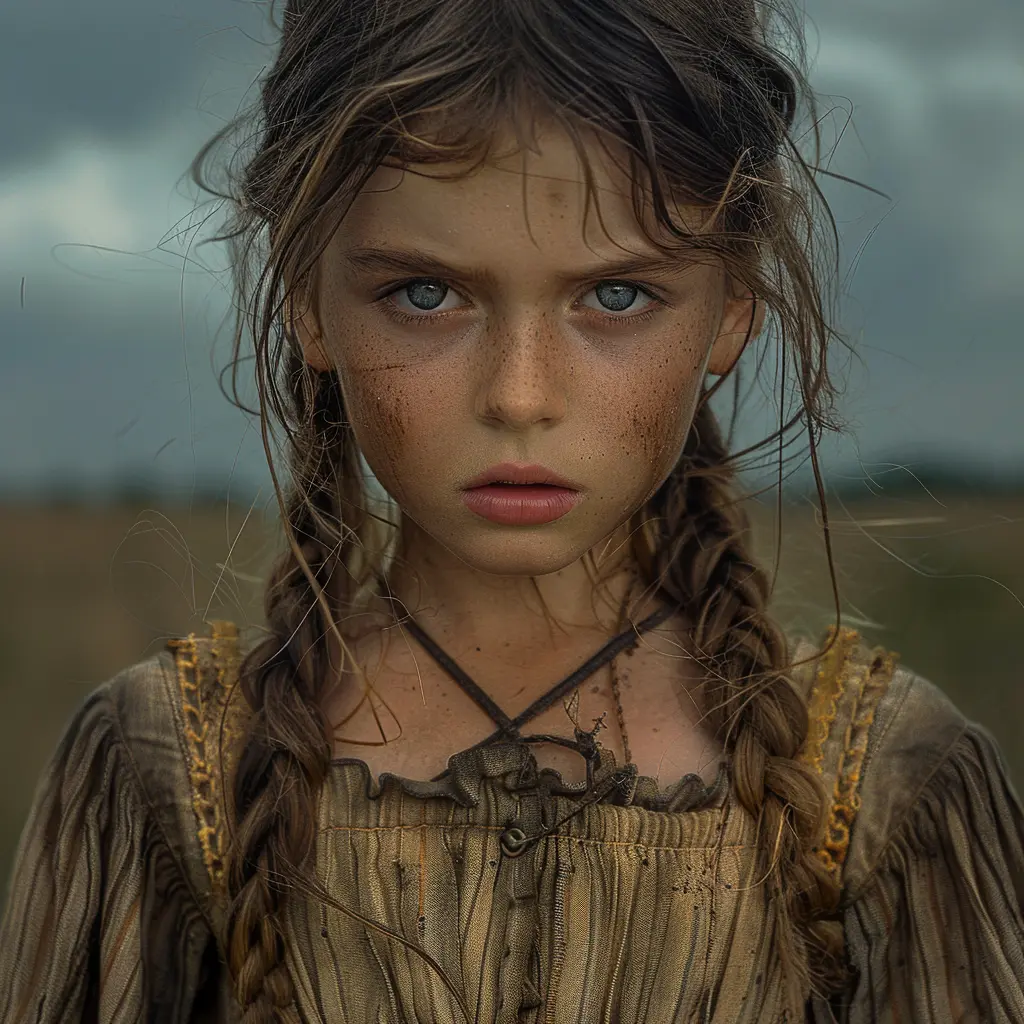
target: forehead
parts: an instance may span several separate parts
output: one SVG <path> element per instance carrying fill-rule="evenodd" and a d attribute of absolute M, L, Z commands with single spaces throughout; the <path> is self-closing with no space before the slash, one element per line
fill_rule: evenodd
<path fill-rule="evenodd" d="M 344 246 L 415 236 L 424 240 L 459 242 L 460 246 L 512 245 L 526 239 L 541 248 L 552 245 L 605 252 L 655 253 L 656 249 L 647 235 L 669 239 L 668 233 L 656 223 L 649 205 L 642 203 L 640 223 L 634 205 L 634 188 L 626 155 L 586 134 L 576 143 L 566 130 L 553 127 L 535 133 L 530 147 L 519 147 L 508 133 L 496 138 L 486 161 L 476 167 L 454 164 L 417 164 L 379 167 L 356 199 L 341 225 L 335 241 Z M 677 222 L 689 231 L 699 231 L 704 215 L 694 207 L 679 207 Z"/>

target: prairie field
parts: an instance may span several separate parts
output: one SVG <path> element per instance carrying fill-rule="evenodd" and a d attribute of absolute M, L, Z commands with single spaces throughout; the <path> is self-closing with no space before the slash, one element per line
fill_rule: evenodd
<path fill-rule="evenodd" d="M 139 501 L 110 506 L 0 504 L 0 753 L 0 878 L 5 880 L 36 781 L 71 714 L 89 692 L 120 669 L 155 652 L 170 637 L 203 630 L 206 619 L 231 618 L 241 626 L 261 624 L 261 581 L 279 545 L 276 517 L 242 506 L 218 504 L 148 507 Z M 872 642 L 898 652 L 902 662 L 936 683 L 971 717 L 986 726 L 1000 743 L 1018 791 L 1024 781 L 1024 691 L 1018 645 L 1024 634 L 1024 493 L 1018 495 L 893 498 L 830 502 L 831 531 L 843 622 L 859 629 Z M 788 498 L 782 514 L 781 552 L 773 595 L 774 612 L 791 632 L 819 637 L 835 615 L 818 511 L 808 502 Z M 775 505 L 750 503 L 756 551 L 770 565 L 775 561 L 777 518 Z"/>

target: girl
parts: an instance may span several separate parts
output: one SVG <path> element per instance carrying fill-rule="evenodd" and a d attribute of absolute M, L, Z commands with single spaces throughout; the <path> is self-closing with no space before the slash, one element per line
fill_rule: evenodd
<path fill-rule="evenodd" d="M 120 674 L 84 703 L 55 754 L 22 840 L 0 938 L 0 1017 L 20 1021 L 684 1022 L 1024 1021 L 1024 817 L 992 739 L 926 682 L 837 627 L 821 646 L 789 641 L 769 614 L 767 574 L 752 561 L 730 453 L 709 402 L 773 314 L 784 387 L 794 385 L 802 408 L 768 443 L 803 423 L 812 444 L 832 419 L 826 348 L 834 340 L 813 255 L 814 168 L 798 156 L 791 132 L 807 80 L 780 46 L 788 23 L 752 0 L 289 0 L 279 56 L 262 85 L 259 129 L 229 198 L 240 308 L 235 357 L 245 326 L 253 330 L 265 445 L 272 413 L 288 428 L 290 482 L 277 488 L 288 542 L 266 591 L 267 636 L 249 646 L 224 622 Z M 367 486 L 364 461 L 393 503 L 389 519 Z M 195 159 L 199 182 L 223 131 Z"/>

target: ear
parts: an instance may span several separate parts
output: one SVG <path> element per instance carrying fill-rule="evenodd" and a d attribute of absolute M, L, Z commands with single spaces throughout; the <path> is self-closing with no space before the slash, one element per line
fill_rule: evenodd
<path fill-rule="evenodd" d="M 730 372 L 742 353 L 749 336 L 750 341 L 759 335 L 763 327 L 766 309 L 764 301 L 756 298 L 749 289 L 738 296 L 733 295 L 736 286 L 730 281 L 727 285 L 727 295 L 718 335 L 713 343 L 706 372 L 723 377 Z"/>
<path fill-rule="evenodd" d="M 305 360 L 315 370 L 324 372 L 334 368 L 328 356 L 319 330 L 308 310 L 301 314 L 296 315 L 290 298 L 286 307 L 287 324 L 299 342 Z"/>

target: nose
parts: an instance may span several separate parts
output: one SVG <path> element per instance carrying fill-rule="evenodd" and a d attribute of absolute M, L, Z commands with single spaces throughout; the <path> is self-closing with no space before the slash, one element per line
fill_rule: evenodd
<path fill-rule="evenodd" d="M 566 383 L 572 374 L 571 355 L 566 338 L 552 317 L 543 311 L 538 311 L 498 319 L 480 337 L 478 413 L 484 420 L 518 430 L 538 424 L 552 424 L 564 418 L 568 402 Z"/>

